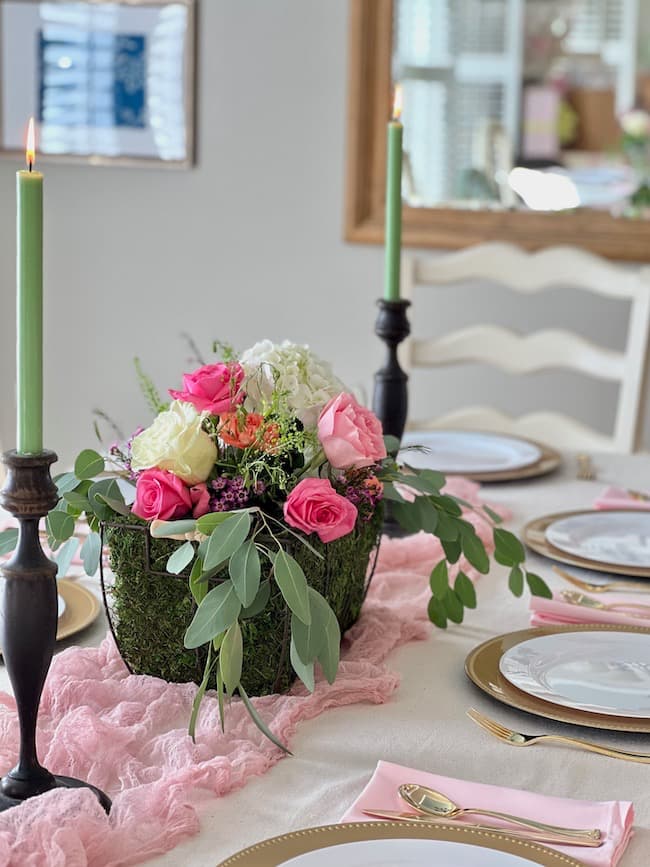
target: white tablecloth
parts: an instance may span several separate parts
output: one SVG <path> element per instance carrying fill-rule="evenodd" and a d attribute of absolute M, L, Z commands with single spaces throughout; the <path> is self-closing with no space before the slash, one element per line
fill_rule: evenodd
<path fill-rule="evenodd" d="M 382 706 L 357 705 L 333 710 L 302 724 L 292 745 L 294 757 L 285 759 L 261 777 L 254 778 L 242 789 L 218 800 L 197 793 L 203 832 L 165 855 L 147 863 L 161 867 L 215 867 L 225 856 L 262 839 L 294 829 L 336 822 L 365 785 L 379 758 L 443 774 L 581 799 L 634 801 L 636 812 L 636 834 L 622 862 L 622 867 L 647 867 L 650 863 L 650 766 L 627 763 L 554 746 L 539 746 L 523 750 L 501 744 L 476 727 L 464 714 L 471 705 L 524 732 L 566 731 L 570 728 L 529 716 L 496 704 L 467 681 L 463 671 L 464 659 L 471 648 L 493 635 L 528 626 L 527 601 L 514 599 L 507 590 L 504 570 L 498 567 L 479 584 L 479 608 L 467 615 L 465 623 L 442 632 L 432 627 L 431 639 L 404 646 L 390 657 L 387 663 L 402 675 L 401 685 L 391 700 Z M 527 520 L 545 513 L 590 506 L 607 481 L 635 488 L 650 488 L 650 458 L 609 456 L 596 459 L 599 481 L 576 481 L 573 460 L 568 458 L 564 471 L 544 479 L 484 487 L 485 499 L 508 506 L 515 513 L 509 527 L 517 531 Z M 620 736 L 594 730 L 591 737 L 610 744 L 650 751 L 650 738 L 632 735 Z M 531 554 L 529 564 L 552 583 L 557 584 L 548 562 Z M 106 627 L 102 620 L 82 636 L 83 644 L 98 644 Z M 0 670 L 0 688 L 8 689 L 6 670 Z"/>

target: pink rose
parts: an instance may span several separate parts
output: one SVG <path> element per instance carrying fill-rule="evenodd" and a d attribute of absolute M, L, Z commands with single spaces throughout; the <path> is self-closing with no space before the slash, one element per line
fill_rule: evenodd
<path fill-rule="evenodd" d="M 210 494 L 205 483 L 200 483 L 191 487 L 189 491 L 193 508 L 192 513 L 194 518 L 198 518 L 208 513 L 210 509 Z"/>
<path fill-rule="evenodd" d="M 284 505 L 284 518 L 290 526 L 297 528 L 308 534 L 316 532 L 323 543 L 327 543 L 350 533 L 354 528 L 357 518 L 357 509 L 351 502 L 335 491 L 328 479 L 308 478 L 301 481 L 290 493 Z"/>
<path fill-rule="evenodd" d="M 192 508 L 192 501 L 189 489 L 179 477 L 168 471 L 156 469 L 149 469 L 144 471 L 139 475 L 136 485 L 136 494 L 132 509 L 134 514 L 148 521 L 156 519 L 165 520 L 172 520 L 188 516 Z"/>
<path fill-rule="evenodd" d="M 173 398 L 187 402 L 192 403 L 198 412 L 208 411 L 211 415 L 218 415 L 224 412 L 230 412 L 243 401 L 244 395 L 241 386 L 244 376 L 244 371 L 239 363 L 220 363 L 206 365 L 191 373 L 183 375 L 183 391 L 178 391 L 170 389 L 169 393 Z"/>
<path fill-rule="evenodd" d="M 330 401 L 321 412 L 318 423 L 318 435 L 327 459 L 333 467 L 338 469 L 359 468 L 369 466 L 386 457 L 387 453 L 383 439 L 381 423 L 374 413 L 357 403 L 354 397 L 347 393 L 341 393 Z"/>

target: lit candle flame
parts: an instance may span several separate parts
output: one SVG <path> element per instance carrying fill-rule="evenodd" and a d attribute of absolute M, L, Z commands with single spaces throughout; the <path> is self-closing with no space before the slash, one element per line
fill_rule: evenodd
<path fill-rule="evenodd" d="M 27 136 L 26 151 L 26 162 L 29 168 L 31 172 L 35 159 L 35 141 L 34 118 L 30 117 Z"/>
<path fill-rule="evenodd" d="M 392 120 L 396 122 L 400 121 L 402 113 L 403 101 L 403 89 L 401 84 L 396 84 L 394 90 L 393 111 L 392 116 Z"/>

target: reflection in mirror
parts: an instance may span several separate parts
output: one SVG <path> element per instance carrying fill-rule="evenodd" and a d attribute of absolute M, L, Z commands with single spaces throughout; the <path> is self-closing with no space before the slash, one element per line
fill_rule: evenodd
<path fill-rule="evenodd" d="M 557 211 L 584 207 L 603 209 L 615 215 L 649 217 L 650 209 L 650 3 L 645 0 L 396 0 L 394 5 L 393 78 L 404 85 L 404 140 L 406 156 L 403 183 L 404 197 L 410 206 Z"/>

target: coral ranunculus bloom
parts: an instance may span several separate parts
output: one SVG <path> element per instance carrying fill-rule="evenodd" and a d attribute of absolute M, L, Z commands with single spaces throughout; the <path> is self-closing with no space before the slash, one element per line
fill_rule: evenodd
<path fill-rule="evenodd" d="M 219 435 L 223 442 L 236 448 L 243 449 L 256 445 L 263 451 L 271 451 L 276 444 L 279 436 L 279 426 L 273 422 L 265 424 L 264 417 L 257 413 L 249 413 L 243 416 L 235 412 L 221 414 L 220 421 Z"/>

